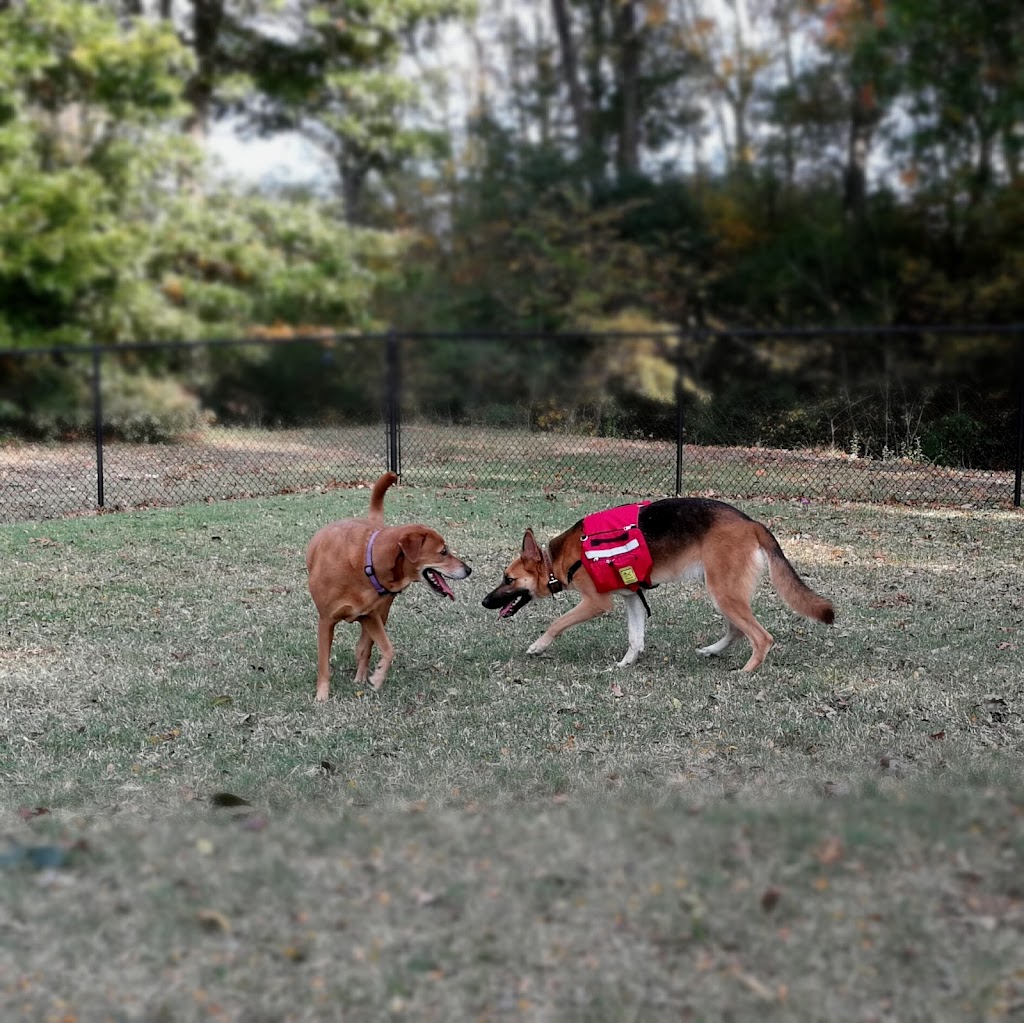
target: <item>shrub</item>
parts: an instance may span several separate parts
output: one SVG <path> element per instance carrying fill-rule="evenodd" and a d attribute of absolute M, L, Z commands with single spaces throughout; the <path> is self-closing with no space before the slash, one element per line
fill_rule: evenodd
<path fill-rule="evenodd" d="M 70 440 L 93 434 L 95 421 L 91 361 L 83 357 L 30 357 L 16 362 L 0 394 L 0 432 L 33 440 Z M 203 425 L 206 420 L 197 400 L 177 381 L 168 377 L 156 377 L 146 372 L 129 372 L 116 362 L 105 359 L 101 377 L 104 429 L 109 436 L 133 442 L 164 442 L 182 438 Z"/>
<path fill-rule="evenodd" d="M 922 452 L 926 458 L 939 465 L 958 467 L 969 467 L 972 463 L 974 455 L 983 431 L 981 425 L 965 412 L 955 412 L 943 416 L 930 425 L 922 439 Z"/>
<path fill-rule="evenodd" d="M 194 432 L 209 421 L 209 417 L 204 415 L 196 398 L 185 390 L 179 382 L 171 378 L 153 376 L 147 373 L 127 373 L 119 368 L 105 372 L 103 379 L 103 399 L 104 429 L 112 436 L 132 443 L 163 443 L 181 439 Z"/>

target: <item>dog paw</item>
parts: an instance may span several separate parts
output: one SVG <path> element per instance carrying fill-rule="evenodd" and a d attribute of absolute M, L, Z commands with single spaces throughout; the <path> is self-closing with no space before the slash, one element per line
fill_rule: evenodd
<path fill-rule="evenodd" d="M 617 663 L 617 667 L 625 667 L 634 664 L 642 651 L 640 649 L 635 651 L 628 651 L 624 657 Z"/>
<path fill-rule="evenodd" d="M 531 656 L 539 656 L 547 650 L 549 644 L 540 644 L 539 641 L 534 643 L 529 647 L 527 649 L 526 653 Z"/>
<path fill-rule="evenodd" d="M 709 646 L 710 647 L 697 648 L 696 652 L 699 656 L 708 657 L 717 656 L 718 651 Z"/>

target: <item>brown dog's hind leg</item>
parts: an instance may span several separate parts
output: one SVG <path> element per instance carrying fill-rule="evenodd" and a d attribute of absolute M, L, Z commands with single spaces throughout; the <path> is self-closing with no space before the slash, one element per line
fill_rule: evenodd
<path fill-rule="evenodd" d="M 317 636 L 318 640 L 318 660 L 316 698 L 317 702 L 323 702 L 327 700 L 329 695 L 330 675 L 330 656 L 336 622 L 328 618 L 321 617 L 318 622 Z"/>
<path fill-rule="evenodd" d="M 369 666 L 373 645 L 373 641 L 363 621 L 360 621 L 361 633 L 355 648 L 356 672 L 354 680 L 357 684 L 366 682 L 369 675 Z"/>
<path fill-rule="evenodd" d="M 354 681 L 358 683 L 365 683 L 369 676 L 369 665 L 374 644 L 374 640 L 365 624 L 365 619 L 360 619 L 361 634 L 355 650 L 356 656 L 357 671 Z M 394 601 L 393 597 L 390 597 L 379 612 L 379 617 L 383 626 L 386 626 L 389 614 Z"/>

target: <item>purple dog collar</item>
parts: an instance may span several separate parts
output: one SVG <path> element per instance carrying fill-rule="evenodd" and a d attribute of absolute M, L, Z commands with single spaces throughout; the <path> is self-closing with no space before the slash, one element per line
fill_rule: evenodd
<path fill-rule="evenodd" d="M 364 571 L 379 596 L 389 595 L 393 592 L 386 589 L 377 578 L 374 571 L 372 561 L 372 553 L 375 540 L 381 530 L 376 530 L 371 535 L 367 544 Z"/>

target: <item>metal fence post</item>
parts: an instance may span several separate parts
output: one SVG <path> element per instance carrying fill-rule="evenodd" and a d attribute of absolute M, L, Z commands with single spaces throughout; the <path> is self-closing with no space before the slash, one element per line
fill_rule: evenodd
<path fill-rule="evenodd" d="M 676 448 L 675 496 L 679 497 L 682 493 L 682 481 L 684 425 L 683 402 L 683 344 L 684 332 L 680 331 L 677 336 L 677 348 L 675 362 L 675 394 L 676 416 L 675 432 Z"/>
<path fill-rule="evenodd" d="M 393 330 L 388 333 L 386 341 L 386 397 L 387 419 L 387 470 L 401 475 L 400 438 L 401 375 L 400 352 L 400 343 L 398 335 Z"/>
<path fill-rule="evenodd" d="M 1017 393 L 1018 399 L 1017 432 L 1015 471 L 1014 507 L 1020 507 L 1022 495 L 1022 471 L 1024 471 L 1024 332 L 1017 333 Z"/>
<path fill-rule="evenodd" d="M 94 416 L 94 429 L 96 453 L 97 493 L 97 507 L 104 507 L 104 488 L 103 443 L 104 439 L 101 382 L 101 348 L 97 345 L 92 345 L 92 372 Z"/>

